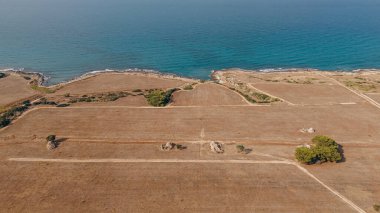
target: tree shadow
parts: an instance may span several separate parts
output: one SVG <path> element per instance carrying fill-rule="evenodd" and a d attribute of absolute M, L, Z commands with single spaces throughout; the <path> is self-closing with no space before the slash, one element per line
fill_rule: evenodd
<path fill-rule="evenodd" d="M 246 148 L 245 150 L 244 148 L 244 153 L 247 154 L 251 153 L 253 150 L 250 148 Z"/>
<path fill-rule="evenodd" d="M 69 139 L 67 138 L 60 138 L 58 139 L 57 139 L 54 141 L 57 148 L 58 147 L 62 144 L 60 143 L 62 143 L 66 141 L 67 140 Z"/>
<path fill-rule="evenodd" d="M 341 155 L 341 157 L 342 157 L 340 161 L 337 161 L 337 163 L 342 163 L 346 161 L 345 155 L 344 154 L 344 150 L 342 145 L 338 144 L 338 151 Z"/>

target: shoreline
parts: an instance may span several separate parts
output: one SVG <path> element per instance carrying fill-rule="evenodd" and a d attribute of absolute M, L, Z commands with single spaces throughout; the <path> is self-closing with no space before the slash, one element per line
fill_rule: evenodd
<path fill-rule="evenodd" d="M 0 69 L 0 72 L 5 73 L 11 73 L 22 76 L 28 76 L 35 77 L 38 81 L 38 86 L 43 86 L 49 88 L 58 88 L 66 85 L 72 83 L 103 74 L 122 73 L 140 75 L 148 75 L 153 77 L 172 79 L 176 79 L 188 81 L 190 80 L 195 81 L 199 81 L 203 79 L 184 76 L 179 75 L 173 73 L 155 70 L 147 69 L 140 69 L 136 68 L 130 69 L 123 69 L 117 70 L 112 69 L 98 70 L 90 71 L 78 76 L 76 76 L 68 80 L 49 85 L 49 81 L 50 77 L 41 72 L 31 71 L 26 71 L 22 69 L 4 68 L 6 69 Z M 256 69 L 228 68 L 224 68 L 226 69 L 212 70 L 210 71 L 209 78 L 206 80 L 215 81 L 215 73 L 220 72 L 229 72 L 233 71 L 238 72 L 270 73 L 300 72 L 313 72 L 336 73 L 344 74 L 367 73 L 375 73 L 380 72 L 380 69 L 366 69 L 344 70 L 323 70 L 311 68 L 276 68 L 260 69 Z"/>

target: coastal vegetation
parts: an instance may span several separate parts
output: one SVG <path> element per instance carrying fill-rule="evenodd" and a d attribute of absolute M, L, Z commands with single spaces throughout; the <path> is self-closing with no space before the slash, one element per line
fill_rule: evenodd
<path fill-rule="evenodd" d="M 328 162 L 338 162 L 343 159 L 341 146 L 334 140 L 326 136 L 315 136 L 312 140 L 313 144 L 309 146 L 305 146 L 299 147 L 295 150 L 295 157 L 299 162 L 307 164 L 323 163 Z"/>
<path fill-rule="evenodd" d="M 145 96 L 145 97 L 150 105 L 158 107 L 162 107 L 165 106 L 171 102 L 171 98 L 173 93 L 178 90 L 177 88 L 173 88 L 166 91 L 158 89 L 153 90 L 149 90 Z"/>
<path fill-rule="evenodd" d="M 0 116 L 0 128 L 2 128 L 8 126 L 11 122 L 11 121 L 15 119 L 28 109 L 30 105 L 30 101 L 24 101 L 21 105 L 15 106 L 3 112 Z"/>
<path fill-rule="evenodd" d="M 123 92 L 114 92 L 97 94 L 89 95 L 83 95 L 80 97 L 74 97 L 68 96 L 72 98 L 70 98 L 69 103 L 86 102 L 106 102 L 115 101 L 121 98 L 131 95 L 129 92 L 125 92 L 121 91 Z"/>
<path fill-rule="evenodd" d="M 185 90 L 192 90 L 193 89 L 193 85 L 189 84 L 190 85 L 186 85 L 185 87 L 182 88 Z"/>
<path fill-rule="evenodd" d="M 46 87 L 35 85 L 37 84 L 32 84 L 31 87 L 31 89 L 44 93 L 48 94 L 53 93 L 56 91 L 54 90 Z"/>
<path fill-rule="evenodd" d="M 0 79 L 6 77 L 6 74 L 5 73 L 1 73 L 0 71 Z"/>

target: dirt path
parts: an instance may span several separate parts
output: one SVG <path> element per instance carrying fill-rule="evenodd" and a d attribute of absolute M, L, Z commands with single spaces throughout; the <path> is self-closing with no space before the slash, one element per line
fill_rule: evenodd
<path fill-rule="evenodd" d="M 8 158 L 8 161 L 23 162 L 41 162 L 64 163 L 211 163 L 224 164 L 228 163 L 231 164 L 282 164 L 293 165 L 297 167 L 301 171 L 305 174 L 313 179 L 344 202 L 359 213 L 365 213 L 365 211 L 337 191 L 327 185 L 311 173 L 306 169 L 293 161 L 287 160 L 270 160 L 266 161 L 250 160 L 194 160 L 172 159 L 57 159 L 35 158 Z"/>

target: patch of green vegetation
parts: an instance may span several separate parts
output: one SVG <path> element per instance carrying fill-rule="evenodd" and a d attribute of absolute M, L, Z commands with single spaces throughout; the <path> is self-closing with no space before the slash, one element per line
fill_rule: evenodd
<path fill-rule="evenodd" d="M 376 86 L 373 84 L 368 82 L 362 81 L 357 82 L 351 81 L 345 81 L 344 84 L 349 87 L 363 91 L 367 92 L 372 90 L 376 90 Z"/>
<path fill-rule="evenodd" d="M 1 72 L 0 73 L 0 79 L 6 77 L 6 74 Z"/>
<path fill-rule="evenodd" d="M 32 89 L 40 92 L 48 94 L 53 93 L 56 91 L 54 90 L 46 87 L 35 85 L 37 84 L 32 84 L 31 87 Z"/>
<path fill-rule="evenodd" d="M 170 103 L 172 94 L 179 89 L 176 88 L 165 91 L 159 89 L 153 90 L 148 91 L 148 92 L 145 96 L 149 104 L 153 106 L 160 107 L 166 106 L 166 105 Z"/>
<path fill-rule="evenodd" d="M 187 85 L 182 89 L 187 90 L 192 90 L 193 88 L 193 86 L 191 85 Z"/>
<path fill-rule="evenodd" d="M 238 145 L 236 145 L 236 149 L 238 153 L 241 153 L 245 151 L 245 146 L 240 144 Z"/>
<path fill-rule="evenodd" d="M 4 111 L 4 112 L 0 114 L 0 128 L 2 128 L 8 126 L 11 122 L 11 121 L 15 119 L 28 109 L 29 109 L 30 103 L 30 101 L 24 101 L 23 104 L 16 106 L 13 107 Z"/>
<path fill-rule="evenodd" d="M 238 92 L 240 94 L 248 101 L 252 103 L 257 103 L 257 101 L 250 96 L 238 90 L 232 89 Z"/>
<path fill-rule="evenodd" d="M 121 98 L 131 95 L 130 93 L 126 92 L 109 92 L 111 93 L 106 93 L 98 94 L 90 96 L 86 95 L 82 95 L 82 97 L 72 97 L 69 101 L 69 103 L 86 102 L 108 102 L 115 101 Z"/>
<path fill-rule="evenodd" d="M 319 162 L 319 163 L 330 162 L 338 162 L 342 160 L 343 158 L 342 150 L 340 145 L 335 142 L 336 141 L 326 136 L 316 136 L 312 139 L 313 145 L 312 144 L 309 149 L 309 147 L 298 147 L 295 151 L 295 157 L 299 162 L 307 164 L 313 164 Z"/>

